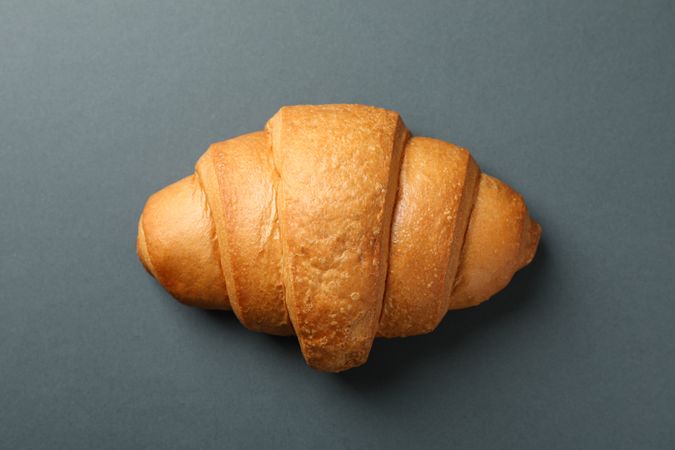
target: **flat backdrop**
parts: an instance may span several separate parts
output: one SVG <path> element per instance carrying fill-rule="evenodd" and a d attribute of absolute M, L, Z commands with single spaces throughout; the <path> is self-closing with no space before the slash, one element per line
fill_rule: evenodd
<path fill-rule="evenodd" d="M 675 2 L 669 1 L 321 1 L 62 1 L 0 0 L 0 448 L 353 448 L 674 449 L 675 442 Z M 195 161 L 211 142 L 256 130 L 283 104 L 333 102 L 371 104 L 398 110 L 413 133 L 449 140 L 470 149 L 484 170 L 508 182 L 523 194 L 534 217 L 543 225 L 543 241 L 533 264 L 518 274 L 508 288 L 482 307 L 449 314 L 436 332 L 422 337 L 376 342 L 367 365 L 340 375 L 318 373 L 305 366 L 295 341 L 247 332 L 229 313 L 207 312 L 179 305 L 141 268 L 135 253 L 136 221 L 149 194 L 192 171 Z"/>

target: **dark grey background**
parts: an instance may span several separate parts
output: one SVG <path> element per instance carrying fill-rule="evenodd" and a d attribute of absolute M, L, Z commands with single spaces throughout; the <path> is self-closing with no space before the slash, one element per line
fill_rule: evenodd
<path fill-rule="evenodd" d="M 32 1 L 0 1 L 0 448 L 284 448 L 675 448 L 675 232 L 675 4 L 671 1 L 456 1 L 302 2 Z M 509 182 L 525 196 L 532 214 L 543 225 L 543 242 L 535 261 L 492 301 L 476 309 L 450 314 L 435 333 L 422 337 L 376 342 L 368 365 L 336 376 L 307 369 L 293 340 L 248 333 L 230 314 L 205 312 L 176 304 L 143 270 L 134 252 L 137 218 L 148 195 L 192 171 L 194 162 L 211 142 L 258 129 L 282 104 L 359 102 L 398 109 L 413 132 L 449 140 L 470 148 L 483 169 Z"/>

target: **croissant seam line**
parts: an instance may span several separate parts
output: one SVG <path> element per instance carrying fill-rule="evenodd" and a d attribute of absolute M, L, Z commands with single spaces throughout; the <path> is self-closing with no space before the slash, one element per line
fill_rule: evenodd
<path fill-rule="evenodd" d="M 380 301 L 380 311 L 375 332 L 375 337 L 377 337 L 378 333 L 384 313 L 384 304 L 387 292 L 387 284 L 389 276 L 389 265 L 391 256 L 392 244 L 393 225 L 396 208 L 398 205 L 400 199 L 399 195 L 401 191 L 401 174 L 403 166 L 403 161 L 407 147 L 413 136 L 410 131 L 406 131 L 404 135 L 404 139 L 401 150 L 400 161 L 398 168 L 396 192 L 391 214 L 389 230 L 389 236 L 387 246 L 387 257 L 384 263 L 386 267 L 383 292 Z M 405 125 L 399 116 L 400 125 L 405 128 Z"/>
<path fill-rule="evenodd" d="M 464 264 L 464 258 L 462 258 L 466 243 L 466 239 L 470 226 L 473 213 L 477 199 L 479 186 L 483 173 L 478 166 L 478 173 L 474 182 L 473 191 L 471 195 L 472 200 L 468 215 L 462 236 L 462 243 L 459 250 L 459 261 L 455 278 L 453 282 L 453 285 L 450 290 L 450 297 L 448 307 L 448 311 L 452 305 L 453 307 L 453 295 L 455 293 L 458 283 L 461 278 L 462 271 Z"/>
<path fill-rule="evenodd" d="M 273 126 L 270 121 L 265 127 L 265 131 L 268 139 L 268 156 L 271 160 L 271 164 L 273 171 L 273 175 L 272 183 L 274 214 L 272 227 L 276 226 L 279 234 L 279 240 L 281 247 L 281 262 L 280 266 L 281 274 L 281 282 L 283 293 L 283 303 L 288 319 L 289 325 L 294 335 L 298 337 L 298 334 L 290 314 L 287 301 L 287 289 L 285 277 L 286 269 L 287 250 L 283 244 L 285 236 L 280 223 L 279 216 L 279 191 L 278 186 L 282 179 L 277 164 L 274 152 L 274 147 Z M 277 120 L 281 121 L 281 109 L 279 115 Z"/>
<path fill-rule="evenodd" d="M 223 280 L 227 286 L 225 271 L 224 271 L 222 263 L 220 250 L 218 242 L 218 236 L 216 228 L 216 222 L 212 212 L 212 209 L 210 205 L 210 200 L 198 170 L 195 170 L 194 174 L 200 188 L 204 194 L 205 200 L 205 210 L 209 217 L 210 218 L 212 239 L 216 241 L 216 245 L 213 246 L 217 257 L 216 259 L 218 264 L 219 270 Z M 226 286 L 226 290 L 225 294 L 229 297 Z"/>

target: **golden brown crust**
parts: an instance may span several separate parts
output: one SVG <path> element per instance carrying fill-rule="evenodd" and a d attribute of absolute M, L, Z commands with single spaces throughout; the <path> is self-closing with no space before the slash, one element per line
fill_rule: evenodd
<path fill-rule="evenodd" d="M 319 370 L 340 371 L 366 362 L 375 334 L 390 337 L 425 333 L 434 329 L 447 311 L 479 304 L 506 286 L 515 272 L 533 259 L 542 229 L 529 216 L 521 195 L 500 181 L 482 173 L 466 150 L 431 138 L 408 138 L 408 131 L 396 112 L 360 105 L 323 105 L 284 107 L 268 122 L 266 129 L 213 145 L 198 161 L 195 174 L 169 186 L 150 197 L 139 221 L 137 252 L 146 269 L 180 301 L 200 307 L 228 309 L 230 304 L 240 321 L 250 329 L 275 334 L 297 333 L 306 362 Z"/>
<path fill-rule="evenodd" d="M 139 221 L 139 231 L 137 245 L 139 256 L 144 265 L 159 282 L 176 298 L 182 302 L 190 305 L 214 309 L 229 309 L 229 305 L 225 283 L 220 266 L 213 226 L 202 190 L 192 175 L 168 186 L 153 195 L 149 198 Z"/>
<path fill-rule="evenodd" d="M 407 336 L 427 333 L 435 329 L 448 310 L 449 299 L 457 270 L 460 251 L 474 198 L 476 184 L 479 173 L 478 167 L 467 151 L 449 143 L 431 138 L 413 137 L 405 148 L 401 172 L 399 193 L 392 228 L 392 241 L 386 290 L 382 315 L 379 326 L 378 335 L 385 337 Z"/>
<path fill-rule="evenodd" d="M 506 286 L 516 271 L 532 259 L 539 239 L 540 226 L 530 219 L 524 201 L 520 195 L 504 183 L 486 174 L 481 174 L 476 201 L 473 209 L 462 252 L 459 272 L 451 298 L 450 309 L 458 309 L 476 305 L 486 300 Z"/>
<path fill-rule="evenodd" d="M 398 179 L 402 146 L 406 137 L 406 130 L 396 113 L 380 109 L 349 105 L 284 107 L 269 121 L 275 164 L 280 175 L 277 201 L 283 249 L 284 282 L 286 291 L 286 303 L 305 358 L 311 366 L 328 371 L 340 371 L 366 362 L 379 321 L 386 273 L 389 229 Z"/>
<path fill-rule="evenodd" d="M 285 305 L 281 271 L 281 250 L 272 178 L 273 170 L 269 141 L 265 132 L 256 132 L 212 145 L 205 156 L 198 164 L 198 172 L 208 179 L 215 174 L 218 190 L 209 194 L 210 202 L 219 202 L 216 223 L 219 234 L 221 261 L 226 269 L 227 290 L 232 308 L 241 323 L 251 330 L 280 335 L 291 335 L 292 331 Z"/>

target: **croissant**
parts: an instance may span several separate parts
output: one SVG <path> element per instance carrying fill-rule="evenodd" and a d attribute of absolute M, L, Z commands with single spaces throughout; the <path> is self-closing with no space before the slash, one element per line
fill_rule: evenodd
<path fill-rule="evenodd" d="M 148 199 L 138 224 L 137 252 L 145 268 L 180 302 L 205 308 L 231 309 L 242 324 L 251 330 L 278 335 L 296 335 L 306 362 L 318 370 L 339 372 L 365 363 L 375 337 L 399 337 L 423 334 L 434 330 L 448 310 L 478 305 L 506 286 L 515 272 L 532 261 L 540 238 L 541 227 L 530 218 L 522 197 L 503 182 L 481 172 L 467 150 L 437 139 L 411 136 L 397 112 L 363 105 L 284 106 L 267 123 L 265 129 L 211 145 L 197 162 L 195 173 L 155 193 Z"/>

